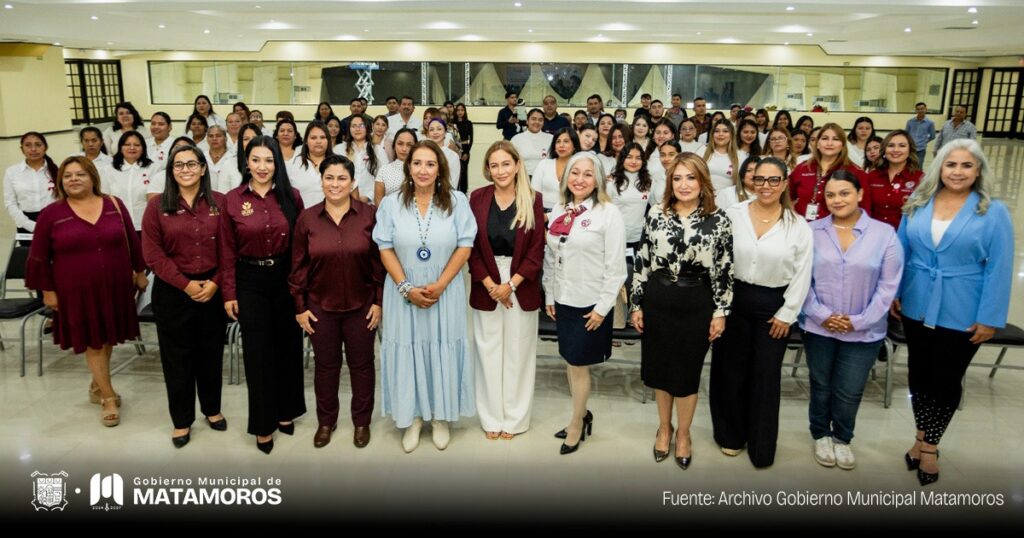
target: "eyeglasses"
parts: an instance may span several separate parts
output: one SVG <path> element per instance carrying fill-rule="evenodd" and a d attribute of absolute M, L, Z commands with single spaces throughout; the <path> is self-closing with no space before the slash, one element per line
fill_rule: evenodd
<path fill-rule="evenodd" d="M 771 142 L 786 142 L 787 140 L 786 138 L 780 137 L 773 137 L 769 138 L 770 143 Z"/>
<path fill-rule="evenodd" d="M 191 171 L 196 171 L 200 168 L 201 164 L 198 160 L 192 160 L 187 162 L 177 161 L 173 163 L 173 170 L 180 171 L 186 168 Z"/>
<path fill-rule="evenodd" d="M 767 182 L 770 186 L 774 187 L 780 185 L 783 180 L 782 176 L 754 176 L 752 181 L 755 186 L 763 186 Z"/>
<path fill-rule="evenodd" d="M 364 129 L 367 127 L 363 124 L 350 124 L 350 130 L 360 129 Z"/>

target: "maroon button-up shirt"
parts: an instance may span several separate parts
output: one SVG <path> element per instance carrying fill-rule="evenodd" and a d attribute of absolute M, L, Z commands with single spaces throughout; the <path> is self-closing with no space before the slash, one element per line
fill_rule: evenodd
<path fill-rule="evenodd" d="M 289 254 L 290 231 L 288 222 L 280 207 L 273 190 L 269 191 L 264 198 L 252 191 L 248 183 L 228 192 L 222 211 L 220 239 L 222 293 L 225 301 L 237 300 L 236 291 L 235 268 L 238 257 L 247 257 L 264 259 Z M 297 208 L 301 213 L 303 205 L 299 192 L 293 188 L 292 190 Z"/>
<path fill-rule="evenodd" d="M 314 302 L 326 311 L 347 312 L 364 308 L 370 301 L 381 306 L 385 273 L 377 245 L 372 239 L 372 232 L 376 223 L 374 206 L 353 199 L 349 210 L 342 218 L 339 224 L 335 224 L 322 202 L 304 211 L 297 220 L 292 245 L 292 272 L 289 278 L 290 289 L 294 298 L 297 314 L 308 310 L 307 302 Z"/>
<path fill-rule="evenodd" d="M 145 262 L 160 279 L 177 288 L 184 290 L 191 280 L 186 275 L 194 275 L 216 270 L 219 266 L 219 247 L 220 219 L 225 203 L 225 195 L 213 191 L 213 199 L 217 208 L 213 208 L 206 198 L 197 195 L 192 208 L 179 196 L 179 209 L 175 213 L 167 214 L 161 210 L 161 197 L 155 197 L 148 202 L 142 221 L 142 245 Z M 219 270 L 211 279 L 220 287 L 222 282 Z"/>
<path fill-rule="evenodd" d="M 790 193 L 795 213 L 806 216 L 807 207 L 812 201 L 818 204 L 817 219 L 824 218 L 830 214 L 825 199 L 825 185 L 832 174 L 836 169 L 818 178 L 817 171 L 817 164 L 812 159 L 796 166 L 790 175 L 789 180 Z M 855 166 L 851 165 L 841 167 L 856 176 L 861 184 L 864 195 L 859 206 L 873 216 L 871 193 L 864 172 Z"/>
<path fill-rule="evenodd" d="M 923 179 L 924 173 L 919 170 L 912 173 L 905 169 L 896 175 L 894 179 L 890 182 L 888 170 L 879 169 L 871 172 L 867 178 L 867 182 L 871 198 L 872 211 L 871 216 L 876 219 L 889 224 L 894 228 L 898 228 L 902 217 L 902 207 Z"/>

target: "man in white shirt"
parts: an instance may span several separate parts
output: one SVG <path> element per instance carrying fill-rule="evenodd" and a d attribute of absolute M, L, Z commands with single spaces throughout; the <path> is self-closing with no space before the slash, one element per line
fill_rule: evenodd
<path fill-rule="evenodd" d="M 401 128 L 409 128 L 417 132 L 421 131 L 422 125 L 422 119 L 413 116 L 415 106 L 412 97 L 408 96 L 403 96 L 400 102 L 399 113 L 388 118 L 389 122 L 388 135 L 392 140 L 394 136 Z"/>
<path fill-rule="evenodd" d="M 595 94 L 588 97 L 586 106 L 587 110 L 587 116 L 588 120 L 592 125 L 597 126 L 599 119 L 603 112 L 603 101 L 600 95 Z"/>

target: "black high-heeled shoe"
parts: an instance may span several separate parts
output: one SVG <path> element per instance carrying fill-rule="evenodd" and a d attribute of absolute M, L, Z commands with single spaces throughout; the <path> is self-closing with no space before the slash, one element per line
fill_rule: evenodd
<path fill-rule="evenodd" d="M 657 432 L 656 430 L 656 438 L 655 445 L 653 449 L 653 453 L 655 461 L 659 463 L 663 461 L 668 458 L 670 452 L 669 450 L 661 451 L 657 449 L 657 437 L 660 430 L 660 426 Z M 670 428 L 669 433 L 669 448 L 671 448 L 671 440 L 673 432 L 673 429 Z"/>
<path fill-rule="evenodd" d="M 284 434 L 289 435 L 293 435 L 295 430 L 294 422 L 284 425 L 279 423 L 278 427 L 278 431 Z"/>
<path fill-rule="evenodd" d="M 185 434 L 181 436 L 172 437 L 172 442 L 175 448 L 181 448 L 187 445 L 190 441 L 190 431 Z"/>
<path fill-rule="evenodd" d="M 257 439 L 256 445 L 259 450 L 269 455 L 274 447 L 274 442 L 272 437 L 270 440 L 265 442 L 261 442 Z"/>
<path fill-rule="evenodd" d="M 921 486 L 926 486 L 936 482 L 939 478 L 939 472 L 931 473 L 925 471 L 919 467 L 917 469 L 917 477 Z M 927 451 L 923 449 L 920 450 L 921 454 L 935 454 L 938 459 L 938 451 Z M 919 465 L 920 461 L 921 460 L 917 460 Z"/>
<path fill-rule="evenodd" d="M 210 428 L 216 431 L 227 431 L 227 422 L 226 418 L 222 418 L 221 420 L 217 421 L 211 421 L 208 416 L 206 419 Z"/>
<path fill-rule="evenodd" d="M 918 469 L 920 464 L 920 459 L 911 457 L 909 450 L 904 457 L 906 466 L 908 471 L 914 471 Z M 936 449 L 935 454 L 937 460 L 939 457 L 939 451 L 940 450 Z M 923 439 L 915 439 L 919 442 L 923 443 Z"/>
<path fill-rule="evenodd" d="M 572 453 L 578 450 L 579 447 L 586 438 L 592 429 L 592 423 L 584 423 L 584 424 L 581 430 L 581 435 L 579 441 L 574 445 L 570 446 L 564 443 L 560 446 L 560 455 L 564 455 Z"/>
<path fill-rule="evenodd" d="M 692 440 L 690 441 L 691 446 L 690 450 L 691 454 L 687 456 L 675 456 L 674 458 L 678 466 L 683 470 L 687 470 L 692 461 Z M 678 449 L 678 442 L 677 447 Z"/>
<path fill-rule="evenodd" d="M 593 415 L 589 409 L 583 419 L 585 425 L 593 423 Z M 565 439 L 567 435 L 565 428 L 554 434 L 554 438 Z"/>

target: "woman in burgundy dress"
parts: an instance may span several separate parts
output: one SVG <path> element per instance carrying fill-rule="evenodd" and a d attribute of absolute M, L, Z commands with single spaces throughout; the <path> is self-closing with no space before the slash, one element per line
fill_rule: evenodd
<path fill-rule="evenodd" d="M 101 422 L 108 427 L 119 424 L 120 397 L 112 388 L 109 366 L 113 345 L 139 337 L 135 300 L 136 290 L 144 290 L 147 285 L 140 242 L 125 206 L 119 199 L 102 195 L 99 173 L 87 157 L 74 156 L 66 159 L 58 171 L 55 187 L 57 201 L 43 209 L 37 220 L 26 270 L 26 287 L 43 291 L 44 303 L 55 311 L 54 340 L 62 349 L 73 349 L 75 354 L 85 353 L 93 378 L 89 393 L 91 401 L 102 405 Z"/>

